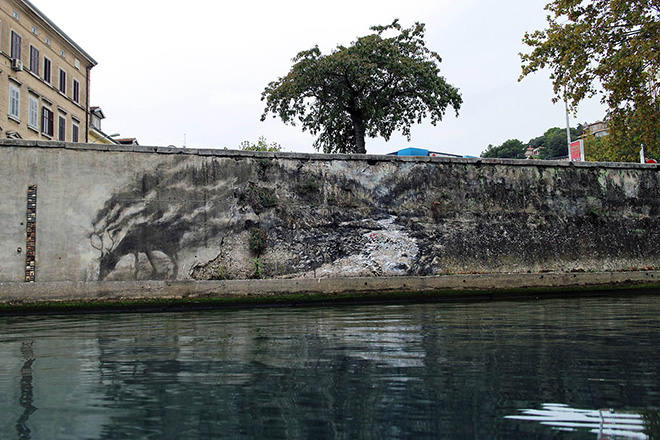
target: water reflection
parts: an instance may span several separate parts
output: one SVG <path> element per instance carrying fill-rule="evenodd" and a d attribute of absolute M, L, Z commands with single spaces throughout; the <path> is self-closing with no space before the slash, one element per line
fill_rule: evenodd
<path fill-rule="evenodd" d="M 0 434 L 14 433 L 18 439 L 195 439 L 202 438 L 269 439 L 308 438 L 323 439 L 526 438 L 593 439 L 593 432 L 553 430 L 542 424 L 508 420 L 504 416 L 519 415 L 518 408 L 538 408 L 539 402 L 571 402 L 571 408 L 617 408 L 617 412 L 643 414 L 647 428 L 660 407 L 660 296 L 641 296 L 635 297 L 468 304 L 425 304 L 199 311 L 179 313 L 13 317 L 0 317 L 0 412 Z M 656 439 L 650 427 L 644 434 Z"/>
<path fill-rule="evenodd" d="M 31 432 L 27 425 L 29 416 L 37 410 L 33 405 L 33 400 L 34 396 L 33 389 L 32 365 L 35 359 L 33 349 L 34 341 L 22 342 L 20 351 L 22 356 L 25 361 L 21 368 L 20 385 L 20 396 L 19 405 L 25 409 L 16 423 L 16 428 L 19 440 L 26 440 L 31 439 Z"/>
<path fill-rule="evenodd" d="M 521 409 L 522 415 L 511 415 L 504 418 L 514 420 L 534 421 L 557 430 L 576 432 L 585 431 L 595 434 L 598 440 L 617 438 L 617 439 L 646 440 L 650 438 L 645 432 L 649 432 L 649 427 L 645 425 L 645 421 L 643 415 L 630 412 L 619 412 L 612 409 L 602 409 L 594 410 L 576 409 L 563 404 L 543 404 L 542 410 L 528 409 Z"/>

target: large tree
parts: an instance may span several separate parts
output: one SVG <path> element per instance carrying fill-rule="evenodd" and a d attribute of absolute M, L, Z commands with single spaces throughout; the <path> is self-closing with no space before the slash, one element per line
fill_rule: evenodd
<path fill-rule="evenodd" d="M 568 156 L 568 150 L 566 129 L 564 128 L 554 127 L 547 130 L 546 131 L 541 138 L 542 139 L 541 146 L 545 147 L 541 151 L 539 157 L 541 159 L 553 159 Z M 571 139 L 577 139 L 582 134 L 580 128 L 571 128 Z M 530 141 L 530 146 L 535 139 L 534 139 Z"/>
<path fill-rule="evenodd" d="M 523 69 L 521 78 L 545 67 L 550 67 L 556 100 L 566 99 L 574 110 L 582 100 L 602 93 L 602 102 L 608 106 L 608 123 L 611 143 L 637 144 L 637 150 L 643 142 L 651 150 L 660 151 L 660 116 L 658 96 L 660 81 L 660 0 L 554 0 L 545 7 L 548 11 L 548 29 L 527 33 L 522 41 L 532 48 L 531 53 L 521 54 Z"/>
<path fill-rule="evenodd" d="M 481 154 L 481 157 L 488 158 L 506 158 L 525 159 L 526 146 L 518 139 L 510 139 L 503 143 L 502 145 L 498 146 L 489 145 L 487 149 Z"/>
<path fill-rule="evenodd" d="M 262 120 L 270 113 L 293 125 L 299 122 L 304 130 L 308 130 L 317 137 L 314 147 L 327 153 L 366 153 L 365 137 L 381 136 L 388 141 L 393 131 L 400 131 L 410 140 L 410 127 L 428 117 L 433 125 L 442 119 L 448 106 L 453 107 L 457 115 L 462 101 L 458 89 L 448 83 L 440 74 L 440 56 L 427 48 L 424 40 L 425 24 L 418 23 L 406 30 L 396 20 L 388 26 L 375 26 L 371 28 L 375 33 L 359 38 L 348 47 L 339 45 L 330 55 L 323 55 L 317 46 L 299 53 L 293 60 L 294 64 L 288 74 L 269 84 L 261 95 L 266 104 Z"/>
<path fill-rule="evenodd" d="M 639 162 L 640 158 L 639 151 L 639 145 L 635 145 L 630 143 L 612 143 L 610 136 L 597 137 L 593 135 L 589 135 L 584 138 L 584 146 L 585 156 L 587 161 L 609 162 Z M 649 157 L 653 157 L 652 153 Z"/>

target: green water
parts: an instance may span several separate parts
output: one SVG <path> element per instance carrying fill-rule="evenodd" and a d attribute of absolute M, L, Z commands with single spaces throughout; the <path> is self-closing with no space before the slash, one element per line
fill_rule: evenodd
<path fill-rule="evenodd" d="M 0 439 L 428 439 L 554 439 L 657 438 L 660 409 L 660 296 L 645 296 L 444 304 L 371 305 L 326 307 L 262 308 L 164 313 L 104 314 L 0 317 Z M 569 427 L 511 418 L 526 409 L 542 410 L 552 404 L 569 411 L 609 409 L 641 418 L 640 430 L 625 430 L 614 436 L 584 425 Z"/>

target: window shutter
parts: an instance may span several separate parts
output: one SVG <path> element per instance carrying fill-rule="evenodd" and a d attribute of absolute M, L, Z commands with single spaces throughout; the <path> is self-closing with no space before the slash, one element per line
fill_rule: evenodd
<path fill-rule="evenodd" d="M 59 91 L 66 95 L 66 73 L 64 70 L 60 69 Z"/>
<path fill-rule="evenodd" d="M 80 101 L 80 84 L 74 77 L 73 82 L 73 98 L 74 102 L 79 103 Z"/>
<path fill-rule="evenodd" d="M 58 134 L 58 138 L 61 142 L 66 140 L 66 131 L 65 133 L 66 127 L 66 119 L 60 115 L 59 120 Z"/>
<path fill-rule="evenodd" d="M 21 59 L 21 37 L 16 32 L 12 31 L 11 36 L 11 57 L 17 59 Z"/>
<path fill-rule="evenodd" d="M 40 59 L 39 55 L 39 51 L 36 47 L 32 46 L 30 46 L 30 70 L 34 73 L 38 75 L 39 73 L 39 63 Z"/>
<path fill-rule="evenodd" d="M 54 132 L 54 113 L 49 109 L 43 106 L 42 113 L 42 132 L 47 135 L 53 136 Z"/>
<path fill-rule="evenodd" d="M 46 82 L 50 84 L 51 82 L 51 61 L 48 59 L 44 57 L 44 75 L 43 77 Z"/>

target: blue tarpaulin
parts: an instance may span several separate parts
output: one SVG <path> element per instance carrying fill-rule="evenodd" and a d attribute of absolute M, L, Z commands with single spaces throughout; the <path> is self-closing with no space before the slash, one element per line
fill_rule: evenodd
<path fill-rule="evenodd" d="M 409 147 L 399 150 L 396 154 L 396 155 L 401 156 L 428 156 L 429 154 L 429 150 L 418 148 L 413 147 Z"/>

